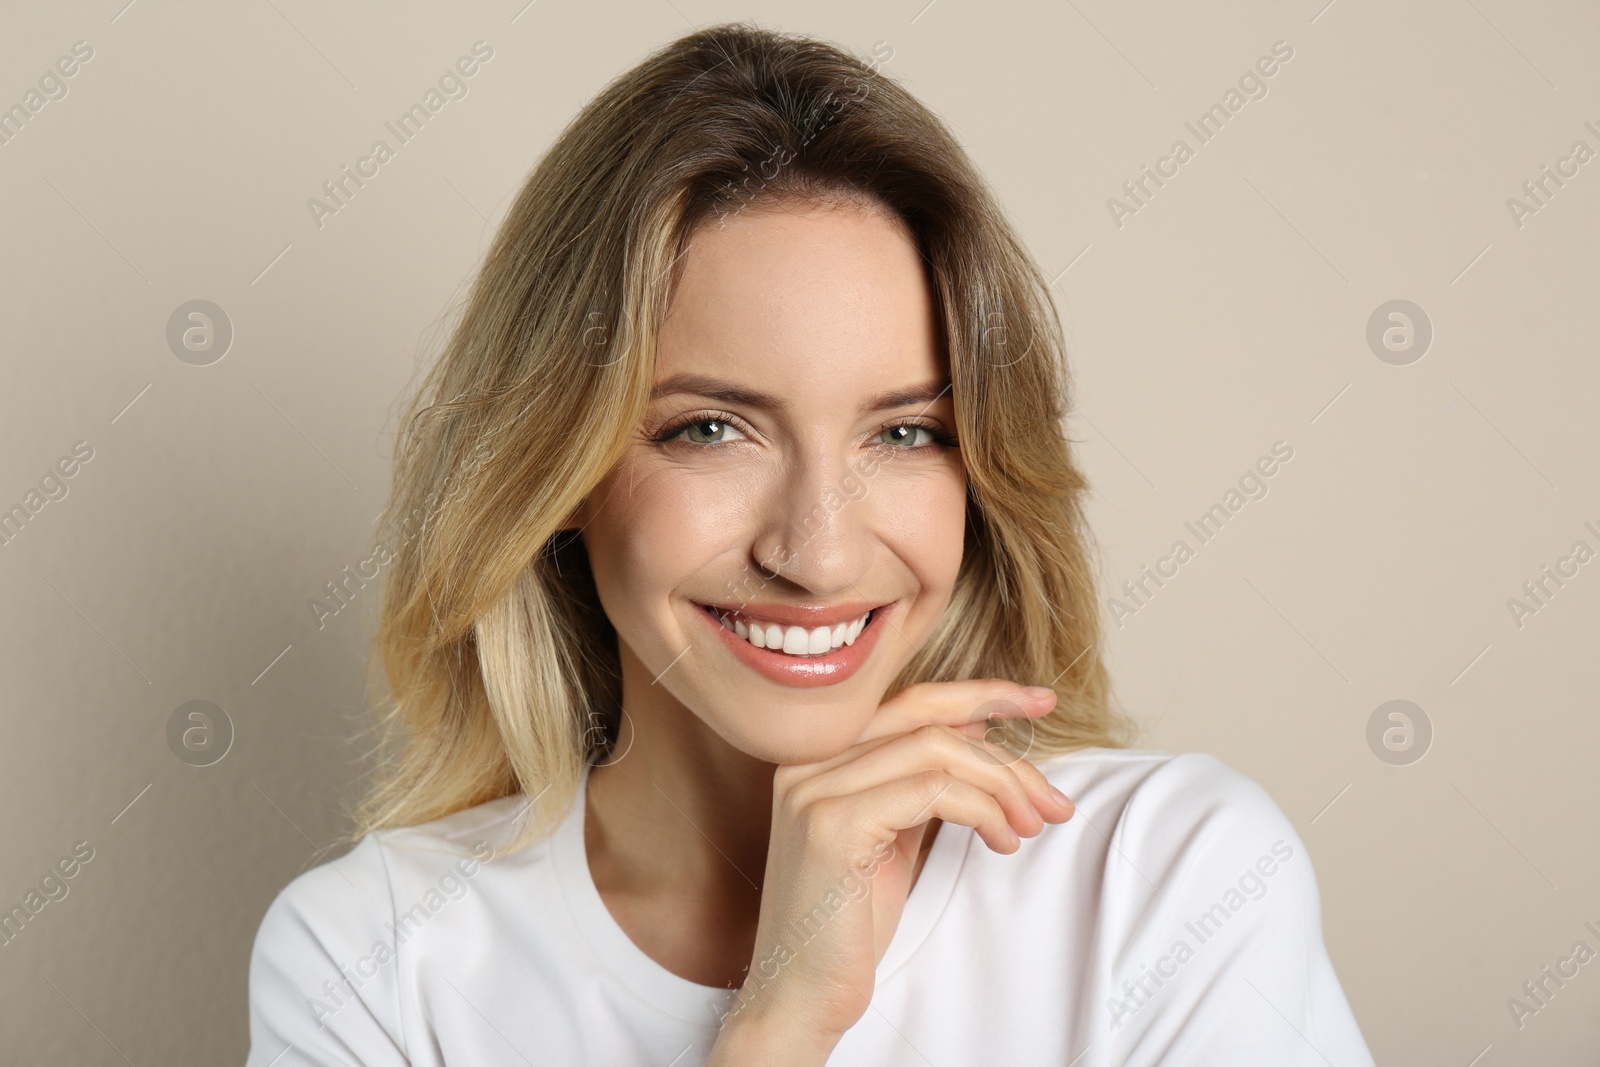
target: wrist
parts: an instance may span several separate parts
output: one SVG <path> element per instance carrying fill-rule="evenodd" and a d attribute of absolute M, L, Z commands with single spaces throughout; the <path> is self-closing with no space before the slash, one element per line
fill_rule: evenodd
<path fill-rule="evenodd" d="M 806 1027 L 794 1018 L 775 1017 L 770 1013 L 762 1014 L 749 1007 L 726 1016 L 704 1067 L 823 1067 L 842 1035 L 830 1034 Z"/>

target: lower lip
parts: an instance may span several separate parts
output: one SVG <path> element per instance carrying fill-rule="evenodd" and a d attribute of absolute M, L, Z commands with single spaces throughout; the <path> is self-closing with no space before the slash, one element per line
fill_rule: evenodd
<path fill-rule="evenodd" d="M 817 687 L 839 683 L 853 675 L 869 657 L 883 628 L 884 619 L 893 609 L 893 604 L 873 609 L 870 618 L 853 644 L 842 645 L 826 654 L 813 656 L 796 656 L 757 647 L 725 628 L 707 608 L 697 605 L 696 611 L 739 660 L 769 680 L 789 687 Z"/>

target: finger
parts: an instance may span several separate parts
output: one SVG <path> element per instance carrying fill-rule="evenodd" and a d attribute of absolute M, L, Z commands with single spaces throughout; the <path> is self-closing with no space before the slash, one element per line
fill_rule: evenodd
<path fill-rule="evenodd" d="M 854 810 L 869 812 L 870 818 L 883 828 L 888 839 L 902 830 L 921 825 L 935 818 L 973 828 L 991 849 L 1008 855 L 1020 847 L 1021 839 L 1012 829 L 1001 806 L 987 792 L 942 771 L 928 770 L 874 787 L 854 797 Z"/>
<path fill-rule="evenodd" d="M 1062 822 L 1069 820 L 1075 809 L 1071 800 L 1061 795 L 1032 763 L 1002 744 L 999 732 L 988 719 L 945 729 L 969 739 L 971 744 L 980 746 L 1000 763 L 1015 770 L 1021 777 L 1033 806 L 1045 821 Z M 800 783 L 860 759 L 866 754 L 909 734 L 902 733 L 878 737 L 855 745 L 826 759 L 808 764 L 779 767 L 774 781 L 786 790 L 796 788 Z"/>
<path fill-rule="evenodd" d="M 1040 790 L 1037 804 L 1024 780 L 1024 774 L 1001 760 L 983 741 L 972 739 L 950 727 L 927 725 L 876 746 L 840 766 L 812 777 L 796 796 L 804 796 L 807 801 L 865 793 L 883 784 L 930 771 L 939 771 L 989 793 L 1000 804 L 1011 828 L 1021 836 L 1031 837 L 1043 831 L 1045 811 L 1056 816 L 1055 804 L 1048 799 L 1048 786 Z"/>
<path fill-rule="evenodd" d="M 998 727 L 989 725 L 986 731 L 978 732 L 985 724 L 973 724 L 962 728 L 937 728 L 943 733 L 958 740 L 971 751 L 981 754 L 981 758 L 997 764 L 1016 778 L 1034 809 L 1045 822 L 1066 822 L 1076 811 L 1072 801 L 1057 789 L 1036 765 L 1002 744 Z"/>
<path fill-rule="evenodd" d="M 992 722 L 980 722 L 957 728 L 957 732 L 985 745 L 987 750 L 1001 762 L 1020 776 L 1035 807 L 1047 821 L 1067 821 L 1075 812 L 1075 804 L 1059 791 L 1035 765 L 1006 744 L 1004 734 L 998 725 Z"/>
<path fill-rule="evenodd" d="M 991 717 L 1035 717 L 1048 713 L 1054 706 L 1057 694 L 1047 687 L 1026 686 L 1004 679 L 991 678 L 955 681 L 919 683 L 908 687 L 882 703 L 858 739 L 858 743 L 894 734 L 906 733 L 926 723 L 956 727 L 981 722 Z"/>
<path fill-rule="evenodd" d="M 949 727 L 975 740 L 990 742 L 994 752 L 1005 762 L 1013 762 L 1020 758 L 994 742 L 1001 736 L 991 718 L 1008 718 L 1045 713 L 1038 710 L 1031 711 L 1012 701 L 1002 699 L 981 705 L 971 713 L 979 717 L 958 727 Z M 904 732 L 888 733 L 858 741 L 850 747 L 829 757 L 807 764 L 792 765 L 796 770 L 796 780 L 829 770 L 858 758 L 863 754 L 918 728 L 914 726 Z M 1047 695 L 1039 703 L 1040 707 L 1048 709 L 1054 705 L 1053 696 Z"/>

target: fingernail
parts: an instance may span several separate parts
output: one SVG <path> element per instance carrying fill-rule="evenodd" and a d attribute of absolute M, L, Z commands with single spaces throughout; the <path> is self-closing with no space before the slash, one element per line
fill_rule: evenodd
<path fill-rule="evenodd" d="M 1041 701 L 1055 695 L 1053 689 L 1041 686 L 1028 686 L 1023 688 L 1023 694 L 1027 699 L 1035 701 Z"/>
<path fill-rule="evenodd" d="M 1057 788 L 1051 787 L 1051 794 L 1054 800 L 1061 806 L 1068 806 L 1072 803 L 1069 798 Z"/>

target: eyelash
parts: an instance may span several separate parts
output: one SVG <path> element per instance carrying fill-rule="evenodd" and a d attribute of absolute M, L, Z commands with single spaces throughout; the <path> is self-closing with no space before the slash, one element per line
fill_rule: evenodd
<path fill-rule="evenodd" d="M 730 413 L 717 411 L 700 411 L 675 420 L 659 431 L 651 438 L 653 442 L 660 444 L 670 443 L 687 429 L 706 422 L 724 422 L 743 432 L 742 421 Z M 957 438 L 941 427 L 912 419 L 889 421 L 879 428 L 877 435 L 899 427 L 911 427 L 924 430 L 934 439 L 934 444 L 906 447 L 904 451 L 920 451 L 931 448 L 959 448 Z M 702 448 L 716 447 L 718 443 L 687 442 L 681 442 Z"/>

